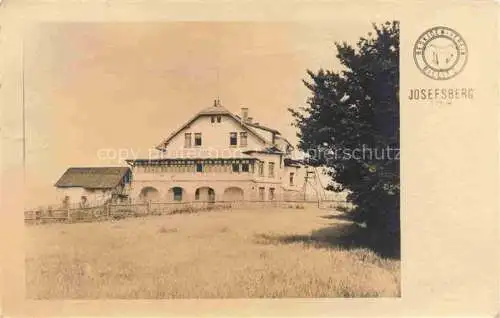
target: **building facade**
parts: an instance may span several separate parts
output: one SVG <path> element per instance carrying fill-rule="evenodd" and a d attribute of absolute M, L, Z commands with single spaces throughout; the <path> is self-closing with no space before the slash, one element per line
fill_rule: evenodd
<path fill-rule="evenodd" d="M 129 194 L 132 175 L 131 169 L 127 167 L 72 167 L 67 169 L 55 184 L 57 190 L 58 196 L 57 200 L 65 205 L 72 205 L 77 204 L 84 205 L 88 203 L 105 203 L 106 201 L 123 199 L 127 198 Z"/>
<path fill-rule="evenodd" d="M 155 147 L 161 154 L 156 158 L 148 158 L 127 160 L 133 175 L 129 195 L 132 199 L 159 201 L 227 201 L 318 200 L 324 196 L 324 189 L 316 169 L 308 166 L 302 162 L 291 158 L 294 147 L 276 130 L 257 123 L 249 115 L 247 108 L 242 108 L 239 115 L 231 113 L 217 99 L 213 105 L 199 112 Z"/>

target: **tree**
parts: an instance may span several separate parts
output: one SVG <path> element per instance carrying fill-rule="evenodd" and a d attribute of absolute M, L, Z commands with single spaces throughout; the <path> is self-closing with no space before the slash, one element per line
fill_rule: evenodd
<path fill-rule="evenodd" d="M 307 101 L 307 107 L 300 107 L 298 111 L 289 109 L 294 119 L 293 125 L 298 127 L 299 148 L 310 155 L 309 160 L 310 164 L 327 166 L 332 181 L 328 188 L 335 191 L 349 190 L 348 200 L 355 205 L 353 213 L 357 221 L 366 223 L 370 243 L 382 253 L 399 253 L 400 231 L 400 212 L 399 115 L 399 22 L 393 21 L 379 25 L 373 24 L 374 33 L 370 32 L 367 37 L 361 37 L 354 48 L 346 43 L 335 43 L 338 58 L 344 70 L 334 71 L 321 69 L 315 73 L 307 69 L 311 81 L 302 81 L 313 94 Z"/>

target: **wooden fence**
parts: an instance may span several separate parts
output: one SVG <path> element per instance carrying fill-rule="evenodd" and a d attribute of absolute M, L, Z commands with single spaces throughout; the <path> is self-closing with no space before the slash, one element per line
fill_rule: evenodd
<path fill-rule="evenodd" d="M 328 200 L 330 201 L 222 201 L 212 202 L 204 201 L 182 202 L 140 202 L 110 203 L 98 205 L 91 205 L 83 207 L 52 207 L 34 210 L 25 211 L 24 219 L 26 224 L 38 224 L 59 222 L 64 223 L 89 222 L 120 219 L 130 217 L 141 217 L 151 215 L 163 215 L 183 213 L 192 213 L 204 211 L 251 208 L 249 209 L 282 208 L 301 209 L 312 207 L 333 210 L 349 208 L 348 202 L 343 201 Z"/>

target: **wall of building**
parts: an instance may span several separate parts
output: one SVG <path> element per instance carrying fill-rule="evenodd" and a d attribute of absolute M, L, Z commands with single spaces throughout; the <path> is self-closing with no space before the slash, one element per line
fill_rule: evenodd
<path fill-rule="evenodd" d="M 133 171 L 135 178 L 144 179 L 185 178 L 194 180 L 200 178 L 212 179 L 221 178 L 235 178 L 248 177 L 253 175 L 253 170 L 255 166 L 252 160 L 246 159 L 225 160 L 225 162 L 220 162 L 220 160 L 208 160 L 179 160 L 179 163 L 162 164 L 160 165 L 153 164 L 137 165 L 133 167 Z M 233 164 L 239 164 L 239 172 L 233 172 Z M 201 163 L 202 173 L 197 170 L 197 163 Z M 243 165 L 248 164 L 248 171 L 243 171 Z"/>
<path fill-rule="evenodd" d="M 261 153 L 256 152 L 249 154 L 253 157 L 264 163 L 263 164 L 263 175 L 261 175 L 258 168 L 258 164 L 256 162 L 256 167 L 254 173 L 255 180 L 259 182 L 277 182 L 281 183 L 283 176 L 283 160 L 282 155 L 277 154 L 273 154 Z M 274 163 L 274 176 L 270 176 L 270 170 L 269 163 Z"/>
<path fill-rule="evenodd" d="M 264 200 L 269 200 L 269 190 L 274 188 L 274 199 L 278 201 L 281 197 L 281 189 L 279 183 L 257 182 L 246 180 L 221 181 L 216 180 L 210 181 L 200 181 L 196 182 L 181 180 L 170 181 L 166 180 L 146 181 L 139 181 L 135 180 L 131 192 L 131 197 L 137 200 L 143 200 L 141 195 L 144 189 L 153 188 L 157 190 L 159 194 L 154 201 L 174 202 L 174 192 L 173 188 L 182 188 L 182 201 L 196 201 L 196 190 L 199 189 L 201 193 L 197 200 L 203 200 L 206 189 L 213 189 L 214 201 L 254 200 L 259 200 L 259 188 L 264 188 L 265 195 Z M 237 196 L 240 192 L 242 197 Z"/>
<path fill-rule="evenodd" d="M 230 157 L 237 157 L 241 155 L 243 151 L 254 149 L 261 149 L 265 144 L 254 135 L 247 131 L 239 124 L 235 120 L 228 116 L 221 116 L 221 123 L 211 123 L 211 116 L 201 116 L 174 137 L 167 146 L 167 156 L 181 158 Z M 230 146 L 230 132 L 238 132 L 238 146 Z M 192 133 L 192 147 L 185 149 L 185 133 Z M 202 133 L 202 146 L 194 146 L 194 133 Z M 240 146 L 240 132 L 247 132 L 247 146 Z"/>
<path fill-rule="evenodd" d="M 70 204 L 77 204 L 81 202 L 84 195 L 87 199 L 87 202 L 92 203 L 103 202 L 110 198 L 112 194 L 112 191 L 107 189 L 102 190 L 98 189 L 95 190 L 91 189 L 87 189 L 79 187 L 72 187 L 68 188 L 57 188 L 57 202 L 61 204 L 68 195 Z"/>
<path fill-rule="evenodd" d="M 173 200 L 173 192 L 170 190 L 175 187 L 180 187 L 184 190 L 183 201 L 194 201 L 195 197 L 196 189 L 209 188 L 213 189 L 215 193 L 215 200 L 230 200 L 235 197 L 236 190 L 232 192 L 230 188 L 237 188 L 239 192 L 243 192 L 243 200 L 255 200 L 259 199 L 259 188 L 264 188 L 266 201 L 268 198 L 270 189 L 274 189 L 274 198 L 278 201 L 281 197 L 281 183 L 279 167 L 279 156 L 273 155 L 271 156 L 259 156 L 266 160 L 265 165 L 265 175 L 261 177 L 258 174 L 258 166 L 257 161 L 249 161 L 249 171 L 244 173 L 241 169 L 241 165 L 243 161 L 238 160 L 240 167 L 240 172 L 233 172 L 232 168 L 232 164 L 225 165 L 215 164 L 204 164 L 204 172 L 197 172 L 189 165 L 186 167 L 180 167 L 174 168 L 179 171 L 171 172 L 172 168 L 166 169 L 159 167 L 153 168 L 133 167 L 134 175 L 130 194 L 132 198 L 142 200 L 144 196 L 145 189 L 150 188 L 157 189 L 158 195 L 154 198 L 159 201 L 169 201 Z M 268 162 L 275 162 L 275 172 L 274 177 L 268 176 Z M 223 195 L 226 191 L 227 195 Z"/>
<path fill-rule="evenodd" d="M 184 189 L 183 201 L 194 201 L 196 189 L 207 188 L 215 189 L 215 200 L 227 200 L 223 194 L 227 188 L 233 187 L 240 188 L 244 194 L 244 200 L 262 200 L 260 187 L 264 189 L 264 200 L 270 200 L 270 189 L 274 189 L 274 200 L 306 200 L 310 201 L 325 200 L 340 200 L 345 199 L 345 195 L 335 193 L 324 189 L 329 181 L 329 177 L 322 174 L 322 170 L 304 166 L 284 166 L 283 158 L 278 154 L 252 153 L 251 156 L 259 160 L 250 162 L 250 168 L 248 172 L 233 172 L 230 164 L 223 167 L 219 165 L 211 166 L 206 163 L 204 172 L 195 172 L 194 166 L 174 168 L 179 171 L 171 172 L 172 168 L 164 169 L 160 166 L 145 168 L 133 168 L 134 174 L 131 195 L 134 199 L 149 198 L 154 201 L 168 201 L 173 199 L 172 188 L 179 187 Z M 269 162 L 274 163 L 274 176 L 269 176 Z M 151 195 L 141 194 L 145 188 L 153 188 Z M 263 162 L 263 176 L 259 170 L 259 162 Z M 290 173 L 293 173 L 293 183 L 290 183 Z M 307 171 L 312 172 L 306 180 Z"/>

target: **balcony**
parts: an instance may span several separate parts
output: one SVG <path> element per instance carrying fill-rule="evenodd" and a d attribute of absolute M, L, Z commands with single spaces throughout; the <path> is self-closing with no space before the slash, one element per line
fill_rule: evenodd
<path fill-rule="evenodd" d="M 252 180 L 256 177 L 255 166 L 255 159 L 238 159 L 191 159 L 152 161 L 137 161 L 133 168 L 134 178 L 137 181 L 166 181 L 170 180 L 183 181 L 202 181 L 215 180 L 219 181 Z"/>
<path fill-rule="evenodd" d="M 225 171 L 217 172 L 198 172 L 194 171 L 184 172 L 134 172 L 134 181 L 167 181 L 171 180 L 182 181 L 234 181 L 255 180 L 256 177 L 254 173 L 250 172 L 223 172 Z"/>

